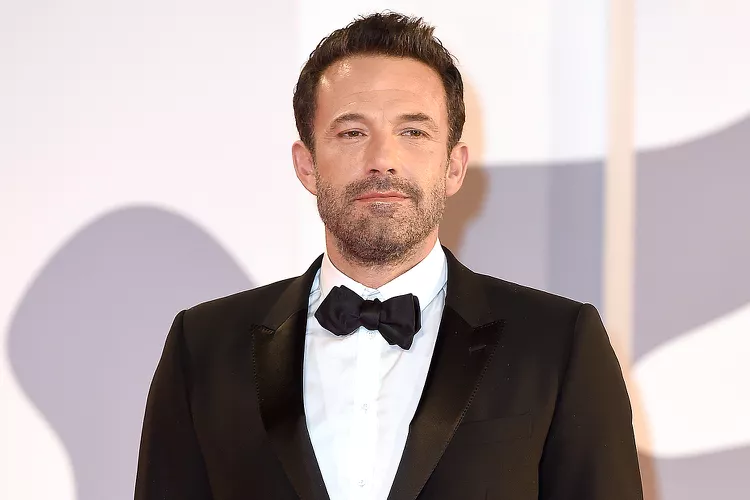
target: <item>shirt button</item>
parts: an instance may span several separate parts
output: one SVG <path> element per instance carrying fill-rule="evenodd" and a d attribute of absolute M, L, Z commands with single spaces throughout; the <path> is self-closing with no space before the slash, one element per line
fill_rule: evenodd
<path fill-rule="evenodd" d="M 361 406 L 362 410 L 366 412 L 368 409 L 368 404 L 366 403 Z"/>
<path fill-rule="evenodd" d="M 364 479 L 360 479 L 357 484 L 359 485 L 357 486 L 364 487 L 366 483 Z"/>

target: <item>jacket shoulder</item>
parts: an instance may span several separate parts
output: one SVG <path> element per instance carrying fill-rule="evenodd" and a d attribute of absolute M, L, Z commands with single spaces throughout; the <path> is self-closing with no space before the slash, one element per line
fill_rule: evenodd
<path fill-rule="evenodd" d="M 506 346 L 516 346 L 518 353 L 525 353 L 540 362 L 540 366 L 548 366 L 561 378 L 576 339 L 584 326 L 600 325 L 589 332 L 596 334 L 604 332 L 600 322 L 598 311 L 591 305 L 542 290 L 489 276 L 478 275 L 476 279 L 482 283 L 488 309 L 493 309 L 493 315 L 505 323 L 503 331 Z"/>
<path fill-rule="evenodd" d="M 289 278 L 283 280 L 198 304 L 186 310 L 184 319 L 186 330 L 195 331 L 200 331 L 208 329 L 213 330 L 236 327 L 246 327 L 251 324 L 260 322 L 271 307 L 275 304 L 279 297 L 295 278 Z"/>
<path fill-rule="evenodd" d="M 481 284 L 490 307 L 499 307 L 512 316 L 519 317 L 544 317 L 568 323 L 572 320 L 573 322 L 584 304 L 579 301 L 543 290 L 534 288 L 491 276 L 475 273 L 477 282 Z"/>
<path fill-rule="evenodd" d="M 473 271 L 458 260 L 448 249 L 444 247 L 448 263 L 448 290 L 449 302 L 472 323 L 480 324 L 496 320 L 526 320 L 544 317 L 558 324 L 562 321 L 568 323 L 572 315 L 574 319 L 583 304 L 575 300 L 545 291 Z"/>

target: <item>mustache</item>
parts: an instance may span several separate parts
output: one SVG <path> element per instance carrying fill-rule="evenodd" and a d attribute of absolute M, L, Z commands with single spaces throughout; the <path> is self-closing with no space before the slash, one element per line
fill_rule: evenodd
<path fill-rule="evenodd" d="M 362 194 L 373 191 L 378 191 L 382 192 L 389 191 L 394 191 L 411 198 L 417 203 L 422 199 L 423 195 L 422 189 L 417 185 L 405 179 L 396 177 L 373 176 L 352 182 L 345 187 L 344 193 L 347 200 L 352 201 Z"/>

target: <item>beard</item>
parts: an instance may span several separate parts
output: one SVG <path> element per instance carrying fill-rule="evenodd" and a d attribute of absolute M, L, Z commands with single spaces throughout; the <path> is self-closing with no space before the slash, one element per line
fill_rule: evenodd
<path fill-rule="evenodd" d="M 320 177 L 316 168 L 317 207 L 321 218 L 328 231 L 333 235 L 339 252 L 348 260 L 365 265 L 382 265 L 399 263 L 408 258 L 439 224 L 445 208 L 445 177 L 440 177 L 427 193 L 417 184 L 402 178 L 382 175 L 368 177 L 351 183 L 338 190 Z M 409 197 L 404 203 L 368 203 L 363 205 L 356 201 L 357 197 L 369 191 L 395 191 Z"/>

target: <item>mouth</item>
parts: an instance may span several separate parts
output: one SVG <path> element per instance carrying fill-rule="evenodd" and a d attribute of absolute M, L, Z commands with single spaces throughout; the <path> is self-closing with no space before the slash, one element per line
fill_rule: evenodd
<path fill-rule="evenodd" d="M 398 192 L 392 191 L 385 192 L 381 192 L 371 191 L 373 192 L 368 192 L 361 195 L 356 198 L 356 201 L 371 202 L 397 202 L 406 200 L 408 197 Z"/>

